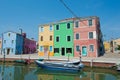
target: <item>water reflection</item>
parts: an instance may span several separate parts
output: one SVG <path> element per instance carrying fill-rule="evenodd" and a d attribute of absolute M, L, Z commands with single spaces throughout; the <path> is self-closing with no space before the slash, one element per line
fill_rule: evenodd
<path fill-rule="evenodd" d="M 98 71 L 92 70 L 88 69 L 90 70 L 84 70 L 78 73 L 70 73 L 64 72 L 52 71 L 48 71 L 34 67 L 30 66 L 23 65 L 25 66 L 15 65 L 0 64 L 0 80 L 120 80 L 119 77 L 120 79 L 120 75 L 118 74 L 119 75 L 115 75 L 111 73 L 106 73 L 103 71 L 98 72 Z M 118 72 L 114 73 L 117 74 L 117 73 Z"/>

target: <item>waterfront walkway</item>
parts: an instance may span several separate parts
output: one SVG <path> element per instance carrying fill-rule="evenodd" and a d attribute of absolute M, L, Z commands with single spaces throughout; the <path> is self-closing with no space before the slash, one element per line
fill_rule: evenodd
<path fill-rule="evenodd" d="M 105 53 L 107 54 L 103 54 L 105 55 L 97 58 L 91 57 L 82 57 L 82 61 L 85 62 L 96 62 L 107 63 L 111 63 L 120 64 L 120 54 L 112 53 Z M 20 58 L 25 59 L 29 59 L 29 58 L 34 60 L 35 59 L 43 58 L 44 59 L 48 59 L 48 56 L 41 56 L 43 57 L 37 55 L 39 54 L 35 53 L 33 53 L 35 54 L 32 54 L 28 55 L 30 54 L 18 55 L 5 55 L 5 58 L 12 59 L 22 59 Z M 49 59 L 54 60 L 68 60 L 68 57 L 62 57 L 64 56 L 58 57 L 54 57 L 50 56 Z M 79 57 L 69 57 L 70 62 L 71 61 L 75 61 L 79 60 Z M 4 55 L 0 55 L 0 59 L 4 60 L 2 59 L 4 59 Z"/>

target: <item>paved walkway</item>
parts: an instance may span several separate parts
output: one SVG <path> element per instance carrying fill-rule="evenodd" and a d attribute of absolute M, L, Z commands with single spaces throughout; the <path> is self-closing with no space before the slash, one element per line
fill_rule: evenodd
<path fill-rule="evenodd" d="M 82 56 L 82 61 L 91 62 L 91 61 L 96 62 L 100 62 L 109 63 L 113 63 L 120 64 L 120 54 L 110 53 L 106 53 L 105 55 L 97 58 L 83 57 Z M 41 56 L 43 57 L 37 55 L 39 54 L 36 53 L 34 54 L 29 54 L 31 55 L 28 54 L 24 55 L 26 54 L 22 55 L 6 55 L 5 57 L 7 58 L 14 58 L 21 59 L 19 58 L 25 59 L 29 59 L 30 56 L 30 59 L 37 59 L 41 58 L 48 59 L 48 56 Z M 62 56 L 60 57 L 49 57 L 49 59 L 56 60 L 68 60 L 68 57 L 64 57 Z M 79 60 L 79 57 L 70 57 L 71 62 L 72 61 L 76 61 Z M 0 58 L 2 58 L 5 56 L 2 55 L 0 55 Z"/>

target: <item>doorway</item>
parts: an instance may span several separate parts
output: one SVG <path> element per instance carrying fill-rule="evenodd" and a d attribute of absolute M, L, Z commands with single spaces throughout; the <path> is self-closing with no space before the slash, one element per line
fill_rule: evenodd
<path fill-rule="evenodd" d="M 7 50 L 7 54 L 8 56 L 10 52 L 10 48 L 8 48 Z"/>
<path fill-rule="evenodd" d="M 87 48 L 88 47 L 84 46 L 82 48 L 82 56 L 87 56 Z"/>
<path fill-rule="evenodd" d="M 47 56 L 48 56 L 48 46 L 44 46 L 44 55 Z"/>
<path fill-rule="evenodd" d="M 61 55 L 64 56 L 65 54 L 65 48 L 63 48 L 65 47 L 61 48 Z"/>

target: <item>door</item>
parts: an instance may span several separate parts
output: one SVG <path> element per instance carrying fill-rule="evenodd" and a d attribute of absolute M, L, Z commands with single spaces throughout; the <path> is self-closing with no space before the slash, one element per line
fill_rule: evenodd
<path fill-rule="evenodd" d="M 87 56 L 87 48 L 88 47 L 84 46 L 82 48 L 82 56 Z"/>
<path fill-rule="evenodd" d="M 7 50 L 7 54 L 8 56 L 10 52 L 10 48 L 8 48 Z"/>
<path fill-rule="evenodd" d="M 65 54 L 65 48 L 61 48 L 61 55 L 64 56 Z"/>
<path fill-rule="evenodd" d="M 48 56 L 48 46 L 44 46 L 44 55 L 47 56 Z"/>

